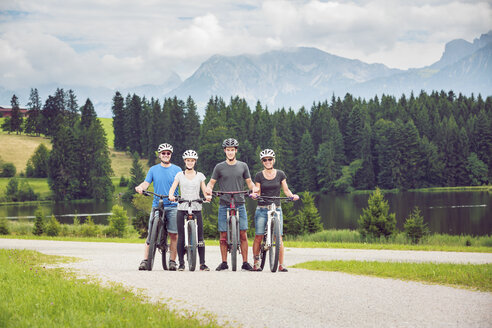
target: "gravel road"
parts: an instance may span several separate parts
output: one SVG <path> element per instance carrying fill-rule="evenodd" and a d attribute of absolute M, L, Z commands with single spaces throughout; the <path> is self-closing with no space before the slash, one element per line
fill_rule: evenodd
<path fill-rule="evenodd" d="M 129 287 L 141 290 L 153 300 L 162 300 L 178 311 L 187 310 L 200 314 L 213 313 L 220 322 L 233 326 L 254 327 L 492 327 L 492 293 L 480 292 L 442 286 L 330 272 L 319 272 L 290 268 L 288 273 L 254 272 L 187 272 L 175 272 L 163 271 L 158 262 L 153 272 L 137 271 L 143 252 L 143 244 L 95 243 L 0 239 L 0 248 L 32 249 L 47 254 L 78 257 L 86 260 L 68 265 L 82 274 L 88 274 L 104 281 L 114 281 Z M 324 249 L 301 249 L 291 248 L 286 250 L 286 264 L 290 265 L 310 260 L 352 259 L 359 260 L 471 263 L 492 263 L 492 254 L 484 253 L 429 252 L 407 251 Z M 206 249 L 207 263 L 213 271 L 220 261 L 219 248 L 209 245 Z"/>

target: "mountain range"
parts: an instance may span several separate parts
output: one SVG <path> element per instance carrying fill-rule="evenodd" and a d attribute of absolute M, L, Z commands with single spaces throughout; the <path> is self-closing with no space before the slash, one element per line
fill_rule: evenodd
<path fill-rule="evenodd" d="M 125 89 L 118 89 L 123 94 L 132 93 L 149 98 L 177 97 L 184 100 L 190 95 L 197 104 L 199 111 L 203 115 L 205 106 L 211 96 L 222 96 L 227 103 L 230 97 L 238 96 L 246 100 L 252 108 L 258 100 L 272 110 L 283 107 L 297 109 L 302 106 L 309 108 L 313 102 L 330 100 L 332 95 L 343 97 L 347 92 L 357 97 L 371 98 L 376 95 L 389 94 L 399 97 L 403 94 L 418 93 L 422 90 L 429 92 L 436 90 L 452 90 L 457 94 L 480 94 L 484 97 L 492 95 L 492 30 L 471 42 L 461 39 L 448 42 L 440 60 L 429 66 L 404 70 L 389 68 L 382 64 L 371 64 L 330 54 L 315 48 L 301 47 L 272 51 L 257 55 L 246 55 L 230 56 L 214 55 L 204 62 L 200 66 L 190 77 L 182 81 L 177 74 L 173 74 L 159 85 L 146 85 Z M 43 100 L 58 87 L 74 90 L 79 100 L 89 97 L 93 102 L 99 117 L 111 117 L 111 102 L 116 90 L 83 86 L 60 86 L 48 85 L 37 88 Z M 13 93 L 25 95 L 26 100 L 30 90 L 7 90 L 0 87 L 0 104 L 9 104 Z"/>

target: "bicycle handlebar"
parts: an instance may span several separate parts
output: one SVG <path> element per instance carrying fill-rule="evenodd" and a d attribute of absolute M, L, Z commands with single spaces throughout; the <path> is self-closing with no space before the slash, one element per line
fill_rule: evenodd
<path fill-rule="evenodd" d="M 191 203 L 193 202 L 196 202 L 202 204 L 200 203 L 206 202 L 206 199 L 204 198 L 202 198 L 191 200 L 184 199 L 180 197 L 179 196 L 176 200 L 176 202 L 181 203 L 189 203 L 191 207 Z"/>
<path fill-rule="evenodd" d="M 272 200 L 281 200 L 290 201 L 294 201 L 293 197 L 286 197 L 268 196 L 263 196 L 259 195 L 255 200 L 267 200 L 265 199 Z"/>
<path fill-rule="evenodd" d="M 244 194 L 249 194 L 252 192 L 249 190 L 245 190 L 241 191 L 227 191 L 229 192 L 223 191 L 212 191 L 212 194 L 216 196 L 227 195 Z"/>
<path fill-rule="evenodd" d="M 142 193 L 143 195 L 148 196 L 153 195 L 162 199 L 170 197 L 167 195 L 163 195 L 157 194 L 153 192 L 145 190 Z"/>

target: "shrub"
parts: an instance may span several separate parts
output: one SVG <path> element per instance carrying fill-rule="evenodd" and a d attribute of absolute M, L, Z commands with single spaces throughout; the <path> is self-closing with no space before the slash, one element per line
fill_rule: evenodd
<path fill-rule="evenodd" d="M 17 179 L 15 178 L 11 178 L 13 179 L 10 179 L 7 185 L 5 195 L 7 200 L 13 201 L 17 201 L 18 187 L 19 184 Z"/>
<path fill-rule="evenodd" d="M 119 182 L 119 186 L 121 187 L 125 187 L 128 186 L 129 180 L 127 179 L 123 176 L 122 175 Z"/>
<path fill-rule="evenodd" d="M 45 230 L 44 217 L 43 211 L 39 208 L 35 211 L 35 219 L 33 231 L 33 234 L 38 236 L 43 234 Z"/>
<path fill-rule="evenodd" d="M 53 214 L 48 221 L 46 225 L 46 234 L 49 236 L 58 236 L 60 232 L 60 224 Z"/>
<path fill-rule="evenodd" d="M 0 176 L 1 177 L 14 177 L 16 173 L 16 168 L 14 164 L 12 163 L 3 163 L 1 167 Z"/>
<path fill-rule="evenodd" d="M 5 218 L 0 218 L 0 235 L 6 235 L 10 234 L 8 223 L 7 219 Z"/>
<path fill-rule="evenodd" d="M 137 209 L 136 216 L 132 220 L 132 224 L 139 234 L 141 238 L 146 238 L 148 234 L 149 211 L 150 211 L 152 201 L 152 197 L 148 197 L 138 194 L 134 194 L 132 201 L 132 205 Z"/>
<path fill-rule="evenodd" d="M 36 194 L 32 188 L 26 180 L 22 180 L 19 189 L 17 193 L 17 199 L 22 202 L 25 201 L 30 201 L 37 200 L 38 198 L 38 194 Z"/>
<path fill-rule="evenodd" d="M 114 205 L 112 209 L 112 213 L 113 213 L 109 218 L 109 235 L 119 237 L 123 237 L 125 233 L 126 227 L 128 221 L 128 217 L 127 213 L 122 206 L 118 205 Z"/>
<path fill-rule="evenodd" d="M 383 236 L 387 238 L 395 231 L 396 225 L 396 220 L 395 213 L 389 214 L 389 206 L 379 188 L 376 189 L 369 198 L 367 208 L 363 209 L 363 213 L 358 220 L 359 228 L 362 237 L 364 238 L 368 237 L 379 238 Z"/>
<path fill-rule="evenodd" d="M 282 204 L 283 222 L 283 234 L 285 235 L 296 236 L 302 234 L 302 224 L 298 215 L 294 208 L 294 202 L 286 202 Z"/>
<path fill-rule="evenodd" d="M 94 224 L 94 223 L 91 217 L 89 215 L 86 220 L 84 224 L 82 225 L 80 229 L 80 233 L 85 237 L 95 237 L 99 234 L 100 230 L 98 226 Z"/>
<path fill-rule="evenodd" d="M 420 214 L 420 209 L 416 206 L 405 221 L 404 226 L 404 230 L 407 236 L 411 239 L 412 243 L 418 244 L 421 239 L 425 236 L 429 234 L 429 230 L 427 224 L 423 222 L 423 218 Z"/>
<path fill-rule="evenodd" d="M 303 206 L 299 213 L 299 220 L 302 225 L 302 232 L 307 233 L 314 233 L 322 230 L 323 228 L 321 222 L 321 218 L 317 209 L 314 204 L 314 200 L 310 192 L 306 191 L 307 192 L 302 193 L 302 200 Z"/>

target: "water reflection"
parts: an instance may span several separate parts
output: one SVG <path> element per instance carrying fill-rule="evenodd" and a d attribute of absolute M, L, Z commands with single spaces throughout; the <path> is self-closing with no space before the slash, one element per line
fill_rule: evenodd
<path fill-rule="evenodd" d="M 385 194 L 385 199 L 389 202 L 390 211 L 396 214 L 398 229 L 402 230 L 404 221 L 416 205 L 419 207 L 431 231 L 437 233 L 483 235 L 492 234 L 492 193 L 480 191 L 461 191 L 459 192 L 411 192 L 389 193 Z M 370 194 L 342 194 L 330 193 L 316 198 L 316 203 L 325 229 L 358 229 L 357 221 L 366 205 Z M 79 201 L 77 202 L 49 203 L 39 204 L 46 216 L 55 215 L 61 223 L 72 223 L 76 215 L 83 223 L 89 214 L 96 223 L 106 224 L 114 202 Z M 14 205 L 0 206 L 0 217 L 33 219 L 37 204 L 26 205 Z M 135 210 L 131 204 L 122 204 L 130 217 L 135 216 Z M 250 200 L 247 205 L 248 215 L 254 215 L 255 202 Z"/>

